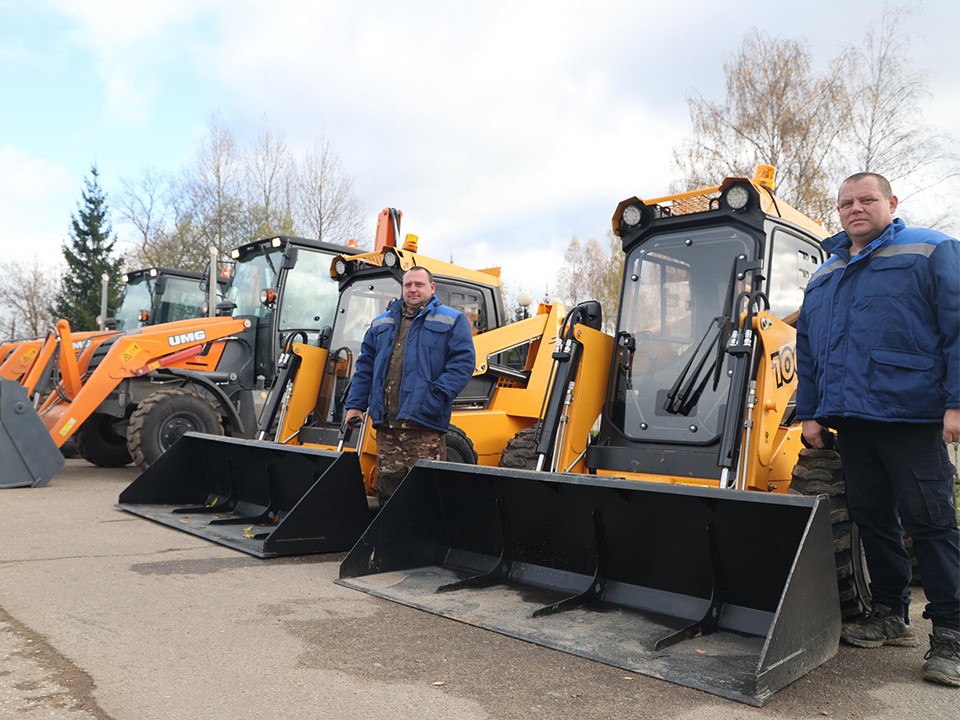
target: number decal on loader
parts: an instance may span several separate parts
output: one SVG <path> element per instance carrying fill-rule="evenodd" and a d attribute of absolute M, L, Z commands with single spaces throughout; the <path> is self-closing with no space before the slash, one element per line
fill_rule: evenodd
<path fill-rule="evenodd" d="M 771 355 L 771 367 L 776 378 L 776 384 L 778 388 L 793 381 L 796 373 L 795 354 L 793 345 L 785 345 Z"/>

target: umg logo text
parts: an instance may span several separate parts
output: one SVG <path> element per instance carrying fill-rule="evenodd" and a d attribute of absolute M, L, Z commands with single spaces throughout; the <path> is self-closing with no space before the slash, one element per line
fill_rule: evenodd
<path fill-rule="evenodd" d="M 174 335 L 167 338 L 169 345 L 173 347 L 205 340 L 206 334 L 204 330 L 198 330 L 196 331 Z"/>

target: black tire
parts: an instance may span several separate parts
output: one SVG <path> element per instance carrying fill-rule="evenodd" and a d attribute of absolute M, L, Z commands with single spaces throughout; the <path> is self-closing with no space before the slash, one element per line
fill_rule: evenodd
<path fill-rule="evenodd" d="M 77 449 L 77 437 L 75 433 L 59 448 L 64 458 L 69 459 L 80 457 Z"/>
<path fill-rule="evenodd" d="M 445 461 L 459 463 L 476 465 L 478 461 L 478 457 L 471 440 L 466 435 L 460 428 L 451 425 L 445 436 L 446 450 Z"/>
<path fill-rule="evenodd" d="M 207 399 L 185 388 L 171 388 L 157 391 L 144 399 L 130 417 L 127 433 L 127 446 L 134 462 L 144 470 L 154 462 L 187 431 L 223 435 L 223 425 L 218 411 Z"/>
<path fill-rule="evenodd" d="M 841 614 L 844 620 L 855 618 L 870 608 L 869 576 L 867 571 L 858 529 L 850 519 L 846 504 L 845 486 L 839 453 L 833 450 L 819 449 L 805 449 L 800 452 L 797 464 L 793 469 L 790 492 L 809 496 L 826 495 L 829 500 Z"/>
<path fill-rule="evenodd" d="M 517 433 L 509 440 L 502 451 L 499 463 L 500 467 L 532 470 L 536 470 L 537 458 L 536 448 L 537 444 L 537 435 L 540 425 L 536 424 Z"/>
<path fill-rule="evenodd" d="M 75 435 L 76 441 L 75 446 L 76 454 L 98 467 L 122 467 L 132 463 L 132 458 L 128 448 L 124 428 L 127 420 L 100 413 L 93 413 L 81 426 Z"/>

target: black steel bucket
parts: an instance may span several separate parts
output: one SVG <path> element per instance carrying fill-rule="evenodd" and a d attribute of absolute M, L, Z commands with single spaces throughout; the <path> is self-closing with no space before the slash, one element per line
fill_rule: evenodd
<path fill-rule="evenodd" d="M 371 517 L 356 453 L 339 453 L 259 441 L 188 432 L 119 495 L 118 508 L 261 558 L 289 555 L 348 551 L 366 527 Z"/>
<path fill-rule="evenodd" d="M 43 487 L 64 466 L 64 458 L 39 416 L 31 404 L 24 388 L 19 383 L 3 378 L 0 382 L 0 488 Z"/>
<path fill-rule="evenodd" d="M 820 499 L 640 482 L 583 475 L 553 474 L 422 461 L 413 469 L 340 566 L 340 584 L 418 608 L 605 663 L 755 705 L 762 705 L 773 693 L 835 655 L 839 639 L 840 617 L 828 507 Z"/>

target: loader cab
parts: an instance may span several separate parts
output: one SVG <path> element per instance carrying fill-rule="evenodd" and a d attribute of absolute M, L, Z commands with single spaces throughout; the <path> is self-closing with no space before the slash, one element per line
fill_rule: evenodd
<path fill-rule="evenodd" d="M 744 180 L 713 188 L 700 198 L 667 198 L 645 203 L 635 198 L 620 204 L 615 219 L 626 255 L 613 365 L 598 443 L 586 454 L 588 468 L 713 479 L 719 478 L 718 449 L 725 432 L 732 380 L 749 371 L 749 359 L 736 368 L 728 351 L 732 330 L 747 313 L 765 309 L 781 319 L 799 308 L 806 282 L 826 256 L 818 241 L 825 233 L 795 211 L 786 217 L 775 216 L 764 200 L 774 197 L 757 184 Z"/>
<path fill-rule="evenodd" d="M 268 383 L 274 375 L 276 361 L 288 337 L 297 332 L 307 343 L 327 346 L 336 309 L 338 290 L 337 283 L 330 278 L 329 268 L 333 258 L 342 254 L 350 255 L 358 251 L 343 246 L 300 237 L 277 236 L 256 241 L 237 248 L 230 254 L 235 264 L 226 300 L 233 305 L 232 316 L 250 316 L 256 327 L 254 374 Z"/>
<path fill-rule="evenodd" d="M 330 268 L 330 274 L 339 281 L 340 293 L 330 344 L 330 359 L 323 383 L 331 391 L 320 393 L 329 398 L 329 404 L 321 409 L 324 422 L 338 427 L 344 412 L 345 391 L 365 334 L 374 318 L 386 310 L 390 302 L 402 296 L 402 278 L 407 269 L 415 266 L 428 268 L 433 275 L 436 286 L 435 296 L 444 304 L 464 313 L 474 336 L 506 323 L 506 319 L 497 277 L 488 273 L 464 269 L 396 248 L 389 248 L 378 253 L 338 258 Z"/>
<path fill-rule="evenodd" d="M 141 313 L 149 312 L 153 302 L 153 292 L 154 278 L 150 274 L 151 270 L 138 270 L 122 275 L 124 286 L 117 308 L 111 323 L 109 318 L 107 323 L 118 330 L 127 330 L 141 327 Z"/>
<path fill-rule="evenodd" d="M 108 320 L 108 325 L 118 330 L 128 330 L 146 326 L 200 317 L 202 304 L 205 298 L 205 293 L 202 287 L 203 275 L 195 272 L 162 268 L 149 268 L 128 272 L 123 275 L 124 288 L 114 317 Z"/>

